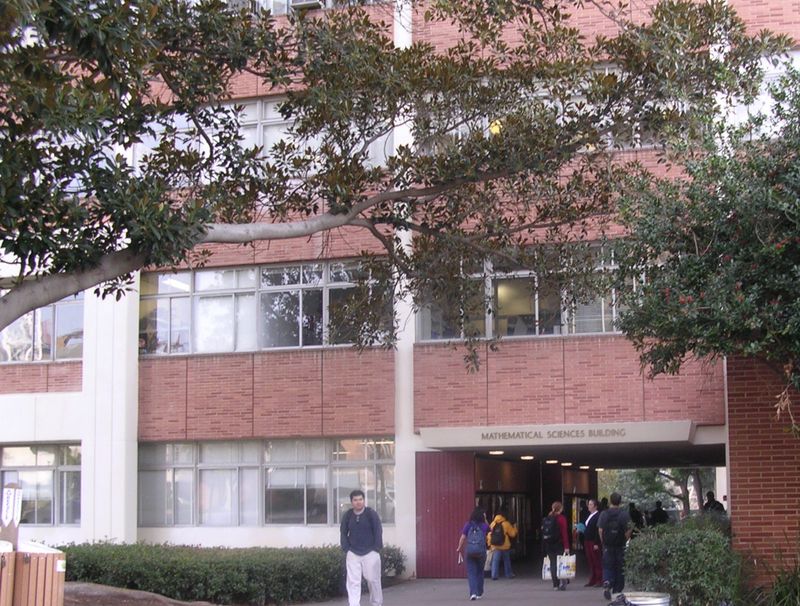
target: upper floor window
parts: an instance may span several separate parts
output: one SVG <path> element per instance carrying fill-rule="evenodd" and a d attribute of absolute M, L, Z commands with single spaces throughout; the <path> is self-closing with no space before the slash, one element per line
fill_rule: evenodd
<path fill-rule="evenodd" d="M 32 311 L 19 318 L 0 332 L 0 362 L 28 362 L 70 359 L 81 359 L 83 351 L 83 293 Z"/>
<path fill-rule="evenodd" d="M 355 262 L 330 262 L 278 266 L 251 267 L 238 269 L 209 269 L 163 274 L 143 274 L 141 280 L 139 351 L 146 354 L 203 353 L 247 351 L 265 348 L 305 347 L 350 342 L 345 333 L 331 331 L 331 310 L 342 301 L 363 272 Z"/>
<path fill-rule="evenodd" d="M 486 277 L 475 277 L 476 292 L 470 299 L 462 303 L 455 314 L 439 305 L 425 304 L 420 307 L 418 326 L 419 339 L 425 340 L 454 339 L 466 337 L 507 337 L 602 333 L 615 332 L 619 309 L 616 289 L 576 301 L 568 300 L 566 287 L 555 278 L 542 279 L 530 271 L 493 271 L 487 264 Z M 597 272 L 610 269 L 610 261 L 598 256 Z"/>
<path fill-rule="evenodd" d="M 22 512 L 21 523 L 40 525 L 80 525 L 81 517 L 81 445 L 36 445 L 34 446 L 0 446 L 0 478 L 3 486 L 13 483 L 19 485 L 22 490 Z"/>

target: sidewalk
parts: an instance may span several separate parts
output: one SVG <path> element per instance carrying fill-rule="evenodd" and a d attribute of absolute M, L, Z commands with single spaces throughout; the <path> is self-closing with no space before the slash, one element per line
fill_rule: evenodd
<path fill-rule="evenodd" d="M 566 591 L 554 591 L 551 581 L 541 581 L 541 561 L 535 575 L 531 569 L 533 562 L 521 564 L 515 571 L 517 575 L 514 579 L 501 578 L 495 582 L 488 577 L 485 582 L 485 591 L 483 599 L 473 602 L 480 606 L 518 606 L 522 605 L 537 606 L 606 606 L 609 601 L 604 599 L 602 589 L 598 588 L 586 588 L 582 585 L 589 579 L 579 573 L 578 578 L 572 580 Z M 463 579 L 417 579 L 405 581 L 384 589 L 384 606 L 449 606 L 469 604 L 467 580 Z M 347 597 L 341 597 L 334 600 L 319 603 L 315 606 L 347 606 Z M 369 606 L 369 595 L 365 592 L 362 596 L 361 606 Z"/>

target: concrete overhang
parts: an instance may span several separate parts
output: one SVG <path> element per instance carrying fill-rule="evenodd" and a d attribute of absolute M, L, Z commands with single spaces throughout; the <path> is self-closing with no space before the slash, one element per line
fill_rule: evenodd
<path fill-rule="evenodd" d="M 556 459 L 573 463 L 573 468 L 582 465 L 594 467 L 617 468 L 695 466 L 725 466 L 726 426 L 699 426 L 690 421 L 655 421 L 590 424 L 518 425 L 421 428 L 420 433 L 424 447 L 439 450 L 468 450 L 487 456 L 490 450 L 504 450 L 502 458 L 515 459 L 527 455 L 541 460 Z"/>

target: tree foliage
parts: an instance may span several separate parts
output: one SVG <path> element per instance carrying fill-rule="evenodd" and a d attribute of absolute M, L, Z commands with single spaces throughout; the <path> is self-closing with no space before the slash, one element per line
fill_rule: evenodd
<path fill-rule="evenodd" d="M 708 129 L 710 137 L 703 147 L 679 149 L 684 175 L 680 178 L 656 179 L 644 172 L 635 175 L 623 200 L 623 222 L 631 230 L 620 255 L 623 281 L 635 275 L 646 275 L 643 287 L 625 301 L 629 306 L 620 323 L 654 373 L 676 372 L 687 356 L 743 356 L 768 361 L 785 380 L 787 388 L 777 398 L 777 410 L 787 412 L 793 433 L 800 429 L 790 407 L 790 390 L 800 388 L 800 156 L 800 77 L 792 70 L 772 87 L 772 114 L 736 127 L 720 125 Z"/>
<path fill-rule="evenodd" d="M 27 311 L 97 284 L 107 293 L 123 293 L 130 272 L 146 266 L 171 266 L 213 242 L 241 243 L 306 236 L 347 227 L 368 231 L 383 251 L 370 259 L 371 277 L 402 281 L 409 293 L 447 302 L 452 314 L 462 313 L 471 283 L 467 274 L 488 258 L 502 265 L 559 274 L 576 290 L 593 275 L 590 251 L 583 244 L 601 237 L 616 208 L 614 194 L 628 169 L 612 157 L 615 147 L 632 144 L 631 123 L 653 133 L 681 132 L 688 141 L 698 139 L 718 98 L 746 98 L 755 92 L 760 55 L 780 50 L 786 41 L 766 34 L 750 37 L 732 8 L 718 0 L 702 4 L 680 0 L 660 1 L 644 24 L 610 13 L 618 34 L 585 38 L 569 15 L 583 4 L 564 0 L 460 0 L 427 4 L 424 16 L 430 25 L 456 23 L 462 36 L 446 49 L 420 40 L 406 47 L 393 45 L 389 23 L 359 5 L 281 19 L 266 13 L 234 13 L 221 1 L 10 0 L 2 4 L 0 40 L 0 249 L 13 274 L 0 301 L 0 328 Z M 266 151 L 244 146 L 236 107 L 227 102 L 240 74 L 256 77 L 264 94 L 285 95 L 280 112 L 291 123 L 290 136 Z M 393 146 L 379 163 L 370 150 L 398 126 L 409 128 L 415 144 Z M 358 331 L 365 341 L 375 337 L 375 330 Z M 367 303 L 384 306 L 383 297 L 370 297 Z M 131 148 L 150 150 L 133 159 Z M 401 234 L 414 234 L 410 246 Z"/>

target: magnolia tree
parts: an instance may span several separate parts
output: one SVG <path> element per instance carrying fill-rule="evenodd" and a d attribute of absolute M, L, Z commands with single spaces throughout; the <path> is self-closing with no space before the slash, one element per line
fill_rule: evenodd
<path fill-rule="evenodd" d="M 451 303 L 444 308 L 462 323 L 487 258 L 497 266 L 529 269 L 541 276 L 556 272 L 578 297 L 596 275 L 590 242 L 600 240 L 616 213 L 616 193 L 630 169 L 614 156 L 618 147 L 636 145 L 632 124 L 664 145 L 670 132 L 680 132 L 686 142 L 700 142 L 719 100 L 745 98 L 756 93 L 760 56 L 780 51 L 787 41 L 765 34 L 751 37 L 727 2 L 661 1 L 637 24 L 600 4 L 584 3 L 613 22 L 615 35 L 585 38 L 570 14 L 584 4 L 559 0 L 437 0 L 409 8 L 431 24 L 455 24 L 461 36 L 445 49 L 421 41 L 401 48 L 392 44 L 391 23 L 377 7 L 350 6 L 277 18 L 267 13 L 235 13 L 219 0 L 61 0 L 9 0 L 0 6 L 0 241 L 3 269 L 0 328 L 33 309 L 91 287 L 116 296 L 124 294 L 132 271 L 148 266 L 169 267 L 192 259 L 210 243 L 243 243 L 301 237 L 347 227 L 368 232 L 382 252 L 363 256 L 371 276 L 349 308 L 362 342 L 393 338 L 381 321 L 388 287 L 400 284 L 408 295 Z M 267 149 L 245 147 L 236 106 L 229 103 L 234 82 L 242 73 L 260 79 L 260 90 L 285 96 L 279 112 L 292 124 L 286 138 Z M 408 128 L 415 144 L 390 147 L 384 158 L 371 153 L 396 127 Z M 671 306 L 691 294 L 694 307 L 716 293 L 672 287 Z M 677 184 L 672 197 L 664 183 L 665 201 L 687 199 Z M 135 159 L 129 150 L 149 140 L 148 152 Z M 749 301 L 746 280 L 741 280 L 746 305 Z"/>
<path fill-rule="evenodd" d="M 765 361 L 785 380 L 785 388 L 775 399 L 777 412 L 786 416 L 793 434 L 800 435 L 800 426 L 791 409 L 792 395 L 800 384 L 800 76 L 791 70 L 771 87 L 770 115 L 759 115 L 744 125 L 710 124 L 705 145 L 677 149 L 683 169 L 682 178 L 654 179 L 648 172 L 632 175 L 621 204 L 621 220 L 630 232 L 620 248 L 621 281 L 644 275 L 643 288 L 626 294 L 627 311 L 621 316 L 621 326 L 654 372 L 677 372 L 686 356 L 743 356 Z"/>

